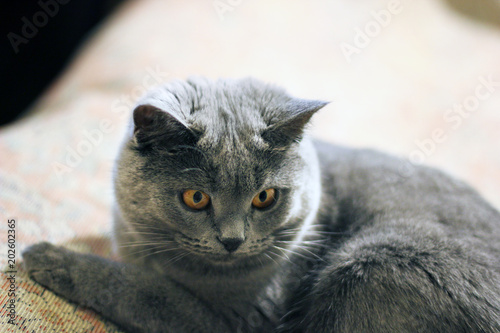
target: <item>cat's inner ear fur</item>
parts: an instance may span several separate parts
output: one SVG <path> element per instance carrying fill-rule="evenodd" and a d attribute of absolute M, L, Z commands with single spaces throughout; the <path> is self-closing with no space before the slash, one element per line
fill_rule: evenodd
<path fill-rule="evenodd" d="M 170 147 L 177 145 L 190 145 L 196 143 L 196 134 L 191 130 L 181 121 L 169 113 L 151 105 L 140 105 L 133 110 L 134 132 L 134 137 L 139 148 L 148 148 L 155 144 L 159 146 Z"/>
<path fill-rule="evenodd" d="M 305 127 L 316 112 L 328 104 L 328 102 L 313 100 L 293 99 L 285 104 L 283 113 L 284 118 L 272 124 L 262 132 L 261 137 L 267 142 L 273 146 L 279 148 L 283 148 L 288 146 L 294 142 L 299 142 L 303 136 Z"/>

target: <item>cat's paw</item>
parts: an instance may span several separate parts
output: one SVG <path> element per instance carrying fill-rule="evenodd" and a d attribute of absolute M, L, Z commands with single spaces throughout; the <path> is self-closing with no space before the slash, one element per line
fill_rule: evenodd
<path fill-rule="evenodd" d="M 71 266 L 75 264 L 75 253 L 64 248 L 55 246 L 46 242 L 31 246 L 23 252 L 24 266 L 32 279 L 51 290 L 70 299 L 74 291 L 74 284 L 71 275 Z"/>

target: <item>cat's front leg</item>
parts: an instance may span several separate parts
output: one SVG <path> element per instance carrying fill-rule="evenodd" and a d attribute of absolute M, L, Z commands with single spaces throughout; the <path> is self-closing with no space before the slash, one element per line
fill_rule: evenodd
<path fill-rule="evenodd" d="M 202 302 L 181 286 L 168 278 L 146 268 L 128 264 L 113 262 L 97 256 L 76 253 L 61 247 L 57 247 L 48 243 L 41 243 L 30 247 L 23 254 L 25 267 L 34 280 L 66 298 L 77 303 L 91 308 L 125 328 L 133 332 L 226 332 L 230 331 L 224 319 L 216 315 Z"/>
<path fill-rule="evenodd" d="M 456 240 L 432 234 L 432 231 L 404 229 L 382 228 L 367 232 L 352 239 L 326 257 L 327 264 L 315 272 L 298 288 L 294 297 L 288 304 L 288 313 L 281 328 L 283 332 L 379 332 L 383 333 L 424 332 L 480 332 L 489 333 L 500 332 L 500 281 L 498 272 L 487 266 L 495 259 Z"/>

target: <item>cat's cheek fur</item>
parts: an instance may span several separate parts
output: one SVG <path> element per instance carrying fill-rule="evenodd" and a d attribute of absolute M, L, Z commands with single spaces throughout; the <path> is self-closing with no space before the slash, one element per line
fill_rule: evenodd
<path fill-rule="evenodd" d="M 304 164 L 304 167 L 298 188 L 301 189 L 296 192 L 291 204 L 294 208 L 290 210 L 290 219 L 300 220 L 302 227 L 295 240 L 297 245 L 301 242 L 307 233 L 310 233 L 312 225 L 317 215 L 321 200 L 321 187 L 320 170 L 317 153 L 311 141 L 307 136 L 300 145 L 299 154 Z"/>

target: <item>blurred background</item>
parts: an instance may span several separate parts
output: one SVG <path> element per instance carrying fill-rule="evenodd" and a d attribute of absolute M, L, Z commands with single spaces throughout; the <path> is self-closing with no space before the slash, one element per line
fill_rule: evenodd
<path fill-rule="evenodd" d="M 471 184 L 495 206 L 500 209 L 500 2 L 493 0 L 315 0 L 309 1 L 265 0 L 144 0 L 126 1 L 41 0 L 2 3 L 1 12 L 0 96 L 2 101 L 0 136 L 0 217 L 3 221 L 14 218 L 18 221 L 16 239 L 19 252 L 30 244 L 43 240 L 61 244 L 78 238 L 82 249 L 109 256 L 109 236 L 111 228 L 112 184 L 113 163 L 134 103 L 148 89 L 162 82 L 194 75 L 204 75 L 212 78 L 253 76 L 283 86 L 294 96 L 332 101 L 313 120 L 312 134 L 330 142 L 356 147 L 371 147 L 407 158 L 414 163 L 435 166 Z M 6 263 L 7 243 L 0 242 L 1 263 Z M 0 237 L 7 239 L 7 224 L 0 222 Z"/>
<path fill-rule="evenodd" d="M 203 75 L 213 78 L 252 76 L 281 85 L 298 97 L 324 99 L 332 102 L 315 117 L 311 134 L 331 142 L 357 147 L 371 147 L 409 158 L 412 162 L 436 166 L 472 184 L 496 207 L 500 207 L 500 8 L 499 1 L 432 0 L 308 1 L 256 1 L 234 0 L 206 1 L 117 1 L 42 0 L 29 2 L 2 4 L 3 39 L 1 59 L 2 126 L 0 130 L 1 182 L 0 207 L 2 215 L 19 217 L 26 229 L 19 236 L 22 244 L 31 242 L 34 237 L 58 242 L 80 235 L 109 232 L 112 197 L 112 166 L 131 110 L 136 100 L 150 87 L 175 78 Z"/>

